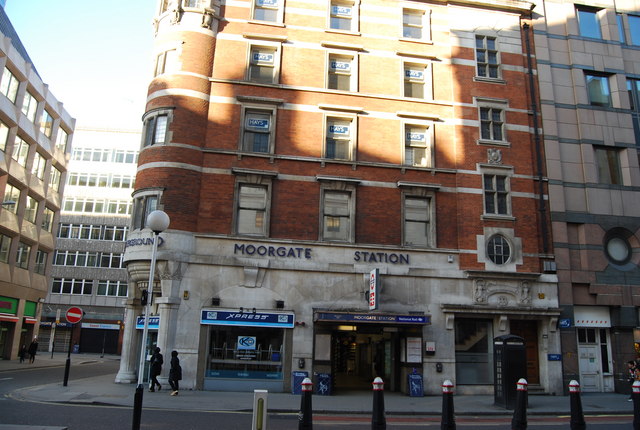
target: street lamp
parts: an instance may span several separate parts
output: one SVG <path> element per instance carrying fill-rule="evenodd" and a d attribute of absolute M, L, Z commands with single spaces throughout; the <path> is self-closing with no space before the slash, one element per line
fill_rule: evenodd
<path fill-rule="evenodd" d="M 143 382 L 144 367 L 146 358 L 146 347 L 148 331 L 148 327 L 150 316 L 154 276 L 159 235 L 168 228 L 170 221 L 169 217 L 164 211 L 156 210 L 147 215 L 147 226 L 154 232 L 154 237 L 151 256 L 149 280 L 147 288 L 147 302 L 145 306 L 145 312 L 139 365 L 137 386 L 134 398 L 134 409 L 132 430 L 139 430 L 144 389 Z"/>

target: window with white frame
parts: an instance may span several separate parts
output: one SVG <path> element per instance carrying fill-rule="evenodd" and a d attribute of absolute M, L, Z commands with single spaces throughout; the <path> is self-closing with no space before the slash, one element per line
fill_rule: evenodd
<path fill-rule="evenodd" d="M 34 272 L 43 275 L 45 275 L 46 268 L 48 257 L 48 253 L 42 250 L 38 249 L 36 252 L 34 270 Z"/>
<path fill-rule="evenodd" d="M 21 191 L 16 187 L 10 184 L 6 184 L 5 189 L 2 205 L 2 208 L 14 213 L 16 213 L 17 209 L 20 199 L 20 195 Z"/>
<path fill-rule="evenodd" d="M 134 214 L 132 220 L 132 227 L 135 231 L 135 229 L 142 229 L 146 227 L 146 221 L 149 214 L 158 208 L 159 196 L 154 194 L 152 195 L 139 196 L 134 198 Z"/>
<path fill-rule="evenodd" d="M 432 144 L 428 127 L 424 126 L 409 124 L 405 124 L 404 137 L 404 145 L 405 149 L 404 156 L 404 164 L 409 166 L 432 167 L 432 159 L 433 157 Z"/>
<path fill-rule="evenodd" d="M 52 190 L 57 191 L 59 190 L 60 181 L 61 177 L 61 172 L 56 167 L 52 166 L 50 171 L 49 180 L 49 186 Z"/>
<path fill-rule="evenodd" d="M 585 76 L 588 95 L 589 103 L 594 106 L 611 107 L 611 94 L 609 86 L 609 75 L 595 72 L 585 72 Z"/>
<path fill-rule="evenodd" d="M 123 255 L 120 253 L 102 253 L 100 257 L 100 263 L 99 267 L 106 268 L 123 268 L 122 261 L 123 263 Z"/>
<path fill-rule="evenodd" d="M 113 154 L 113 162 L 117 163 L 132 164 L 137 164 L 138 158 L 138 151 L 115 150 Z M 104 160 L 107 161 L 109 160 Z"/>
<path fill-rule="evenodd" d="M 43 230 L 50 232 L 52 232 L 53 223 L 55 212 L 51 209 L 47 207 L 46 206 L 43 213 L 43 217 L 41 226 Z"/>
<path fill-rule="evenodd" d="M 80 279 L 58 278 L 54 278 L 52 284 L 52 288 L 51 292 L 54 294 L 61 294 L 84 295 L 92 295 L 92 290 L 93 280 L 89 279 Z"/>
<path fill-rule="evenodd" d="M 349 191 L 343 191 L 327 189 L 323 189 L 322 196 L 322 240 L 329 241 L 351 242 L 353 240 L 352 233 L 354 214 L 353 215 L 354 208 L 352 201 L 353 193 Z"/>
<path fill-rule="evenodd" d="M 36 151 L 33 161 L 32 168 L 32 173 L 38 178 L 42 180 L 44 178 L 44 174 L 47 161 L 40 153 Z"/>
<path fill-rule="evenodd" d="M 53 126 L 53 118 L 50 112 L 46 109 L 44 109 L 42 117 L 40 123 L 40 130 L 45 136 L 49 138 L 52 136 Z"/>
<path fill-rule="evenodd" d="M 248 152 L 268 153 L 273 152 L 274 132 L 275 128 L 274 119 L 274 115 L 275 111 L 250 108 L 244 109 L 244 117 L 242 135 L 242 150 Z"/>
<path fill-rule="evenodd" d="M 250 51 L 249 80 L 253 82 L 268 84 L 277 83 L 277 51 L 275 47 L 271 46 L 258 46 L 252 45 Z"/>
<path fill-rule="evenodd" d="M 266 185 L 248 184 L 239 184 L 238 188 L 237 207 L 237 225 L 236 230 L 238 235 L 266 236 L 267 232 L 268 214 L 267 215 L 268 203 L 268 188 Z"/>
<path fill-rule="evenodd" d="M 9 133 L 9 128 L 4 122 L 0 121 L 0 151 L 6 151 L 6 146 L 8 141 Z"/>
<path fill-rule="evenodd" d="M 285 0 L 253 0 L 253 4 L 252 19 L 260 21 L 264 21 L 277 23 L 281 23 L 283 19 L 283 4 Z"/>
<path fill-rule="evenodd" d="M 429 66 L 424 64 L 404 63 L 404 97 L 418 98 L 421 99 L 431 98 L 431 89 L 430 87 L 431 83 Z"/>
<path fill-rule="evenodd" d="M 402 22 L 403 26 L 402 31 L 402 37 L 406 38 L 419 40 L 428 39 L 428 30 L 426 20 L 426 15 L 424 10 L 408 9 L 403 9 Z"/>
<path fill-rule="evenodd" d="M 503 106 L 493 105 L 487 105 L 483 106 L 479 106 L 480 124 L 480 137 L 481 141 L 501 142 L 505 142 L 504 124 L 505 120 L 504 118 L 505 110 Z"/>
<path fill-rule="evenodd" d="M 511 211 L 510 212 L 509 176 L 500 174 L 483 174 L 484 210 L 485 214 L 504 215 L 509 215 Z"/>
<path fill-rule="evenodd" d="M 5 66 L 0 83 L 0 92 L 8 98 L 11 102 L 15 104 L 19 85 L 19 81 L 15 75 Z"/>
<path fill-rule="evenodd" d="M 581 36 L 592 38 L 602 39 L 601 29 L 599 15 L 600 9 L 580 5 L 576 5 L 576 13 L 578 21 L 579 31 Z"/>
<path fill-rule="evenodd" d="M 28 268 L 30 252 L 31 252 L 31 246 L 21 241 L 18 244 L 16 255 L 16 266 L 20 268 L 26 269 Z"/>
<path fill-rule="evenodd" d="M 354 143 L 355 132 L 352 118 L 346 118 L 328 117 L 326 120 L 326 140 L 324 158 L 342 160 L 351 160 Z"/>
<path fill-rule="evenodd" d="M 169 49 L 159 54 L 156 59 L 156 64 L 154 77 L 162 74 L 166 74 L 173 73 L 178 71 L 178 53 L 177 49 Z"/>
<path fill-rule="evenodd" d="M 344 31 L 358 31 L 357 23 L 358 21 L 358 6 L 352 1 L 331 0 L 330 4 L 329 15 L 329 28 L 333 30 Z"/>
<path fill-rule="evenodd" d="M 8 236 L 3 234 L 0 234 L 0 262 L 4 263 L 8 263 L 9 261 L 9 255 L 11 244 L 12 239 Z"/>
<path fill-rule="evenodd" d="M 481 77 L 498 79 L 500 78 L 499 61 L 499 57 L 496 38 L 494 37 L 480 35 L 476 35 L 476 45 L 475 49 L 477 70 L 477 76 Z"/>
<path fill-rule="evenodd" d="M 57 134 L 55 148 L 62 152 L 66 152 L 67 145 L 68 141 L 68 133 L 64 130 L 61 128 L 59 128 Z"/>
<path fill-rule="evenodd" d="M 128 286 L 126 281 L 104 280 L 98 280 L 98 286 L 97 295 L 100 296 L 126 297 L 128 290 Z"/>
<path fill-rule="evenodd" d="M 32 223 L 36 223 L 35 222 L 37 215 L 39 205 L 37 200 L 31 196 L 27 196 L 24 214 L 24 219 Z"/>
<path fill-rule="evenodd" d="M 327 88 L 330 89 L 346 91 L 355 91 L 355 84 L 354 79 L 355 75 L 354 70 L 354 57 L 352 56 L 339 55 L 335 54 L 330 54 L 329 56 Z"/>
<path fill-rule="evenodd" d="M 511 247 L 508 240 L 504 236 L 497 234 L 491 237 L 487 242 L 487 247 L 486 251 L 488 259 L 497 265 L 503 265 L 509 262 L 511 258 Z"/>
<path fill-rule="evenodd" d="M 16 136 L 13 149 L 12 158 L 17 162 L 24 167 L 26 166 L 27 159 L 29 151 L 29 144 L 24 140 L 18 136 Z"/>
<path fill-rule="evenodd" d="M 145 119 L 144 132 L 144 147 L 159 144 L 164 144 L 166 141 L 169 118 L 169 114 L 159 114 L 157 115 L 150 115 Z"/>
<path fill-rule="evenodd" d="M 126 240 L 127 232 L 129 227 L 123 226 L 107 226 L 109 225 L 103 227 L 103 233 L 100 239 L 110 241 L 122 241 Z M 100 228 L 100 226 L 93 226 L 95 230 L 96 227 Z"/>
<path fill-rule="evenodd" d="M 22 107 L 22 112 L 31 122 L 35 122 L 35 118 L 37 109 L 37 99 L 27 90 L 24 97 Z"/>
<path fill-rule="evenodd" d="M 55 254 L 53 264 L 59 266 L 88 267 L 98 267 L 99 257 L 98 252 L 82 251 L 64 251 L 58 250 Z"/>
<path fill-rule="evenodd" d="M 427 197 L 404 195 L 404 221 L 403 232 L 404 244 L 410 246 L 426 247 L 431 245 L 431 199 Z"/>

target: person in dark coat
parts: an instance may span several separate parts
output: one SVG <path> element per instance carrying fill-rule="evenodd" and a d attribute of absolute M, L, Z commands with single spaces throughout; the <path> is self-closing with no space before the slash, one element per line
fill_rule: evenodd
<path fill-rule="evenodd" d="M 171 395 L 173 396 L 178 395 L 179 389 L 179 383 L 178 381 L 182 379 L 182 370 L 180 365 L 180 361 L 178 357 L 178 352 L 174 350 L 171 352 L 171 356 L 169 377 L 168 381 L 171 386 L 172 390 Z"/>
<path fill-rule="evenodd" d="M 20 363 L 23 363 L 27 354 L 27 348 L 25 344 L 23 344 L 19 352 L 19 355 Z"/>
<path fill-rule="evenodd" d="M 36 354 L 37 354 L 38 345 L 37 338 L 34 338 L 30 345 L 28 349 L 29 359 L 29 364 L 34 363 Z"/>
<path fill-rule="evenodd" d="M 156 347 L 150 361 L 150 387 L 149 391 L 154 393 L 156 384 L 159 392 L 161 389 L 161 385 L 158 381 L 157 378 L 161 373 L 163 362 L 163 357 L 160 351 L 162 350 L 158 347 Z"/>

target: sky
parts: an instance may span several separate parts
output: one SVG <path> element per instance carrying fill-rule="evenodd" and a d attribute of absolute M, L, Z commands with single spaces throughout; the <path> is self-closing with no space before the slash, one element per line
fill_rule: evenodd
<path fill-rule="evenodd" d="M 111 0 L 104 2 L 81 0 L 7 0 L 5 10 L 43 81 L 56 98 L 77 121 L 76 127 L 101 127 L 113 129 L 141 129 L 141 117 L 144 112 L 146 92 L 152 76 L 153 19 L 157 0 Z"/>

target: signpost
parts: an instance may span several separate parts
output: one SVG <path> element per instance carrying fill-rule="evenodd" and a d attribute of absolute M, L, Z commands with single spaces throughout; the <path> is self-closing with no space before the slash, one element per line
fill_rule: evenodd
<path fill-rule="evenodd" d="M 73 331 L 76 323 L 80 322 L 84 314 L 81 308 L 77 307 L 72 307 L 67 310 L 65 316 L 66 320 L 71 324 L 71 333 L 69 341 L 68 355 L 66 360 L 64 377 L 63 386 L 67 386 L 68 382 L 69 373 L 70 367 L 70 358 L 72 349 L 73 335 Z"/>

